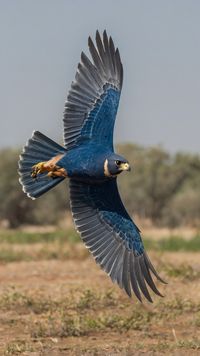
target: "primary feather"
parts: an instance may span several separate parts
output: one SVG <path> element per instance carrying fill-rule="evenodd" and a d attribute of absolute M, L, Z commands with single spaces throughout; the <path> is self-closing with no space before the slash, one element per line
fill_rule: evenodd
<path fill-rule="evenodd" d="M 161 296 L 151 276 L 150 270 L 161 282 L 162 280 L 151 266 L 150 262 L 145 253 L 139 230 L 126 211 L 120 198 L 117 187 L 116 180 L 112 180 L 101 184 L 87 184 L 71 180 L 70 183 L 70 193 L 71 207 L 74 220 L 76 226 L 81 235 L 82 239 L 93 255 L 96 261 L 109 275 L 113 281 L 118 283 L 120 287 L 124 289 L 130 297 L 132 290 L 141 301 L 141 291 L 151 303 L 152 300 L 146 286 L 146 282 L 155 293 Z"/>
<path fill-rule="evenodd" d="M 103 34 L 103 42 L 97 30 L 96 37 L 96 48 L 90 36 L 88 42 L 93 64 L 82 51 L 81 59 L 76 72 L 75 80 L 72 84 L 65 104 L 64 119 L 64 139 L 65 147 L 69 149 L 80 144 L 81 139 L 94 139 L 99 142 L 113 148 L 113 130 L 121 92 L 123 77 L 123 69 L 118 49 L 115 49 L 112 38 L 108 38 L 106 31 Z"/>

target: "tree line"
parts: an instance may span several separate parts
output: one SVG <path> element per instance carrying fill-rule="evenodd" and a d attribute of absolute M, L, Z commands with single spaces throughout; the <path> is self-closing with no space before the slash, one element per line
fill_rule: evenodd
<path fill-rule="evenodd" d="M 125 205 L 131 215 L 137 215 L 141 218 L 148 218 L 156 225 L 173 227 L 183 225 L 200 226 L 200 155 L 182 153 L 170 154 L 161 147 L 146 148 L 138 145 L 129 144 L 117 145 L 116 151 L 125 156 L 129 161 L 132 167 L 131 173 L 122 174 L 119 178 L 119 189 Z M 18 164 L 19 150 L 11 149 L 4 149 L 0 151 L 0 221 L 7 221 L 9 226 L 13 228 L 25 224 L 36 224 L 41 225 L 52 224 L 56 224 L 64 217 L 65 211 L 70 209 L 69 204 L 69 194 L 66 180 L 49 192 L 40 198 L 34 201 L 26 197 L 22 190 L 18 180 Z"/>

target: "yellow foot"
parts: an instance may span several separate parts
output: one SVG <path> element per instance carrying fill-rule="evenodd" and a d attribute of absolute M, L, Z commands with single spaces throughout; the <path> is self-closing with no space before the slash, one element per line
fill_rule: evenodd
<path fill-rule="evenodd" d="M 38 163 L 32 167 L 31 177 L 34 178 L 36 178 L 38 174 L 45 172 L 46 170 L 44 164 L 45 166 L 46 162 L 40 162 Z"/>
<path fill-rule="evenodd" d="M 37 178 L 38 174 L 44 173 L 47 172 L 47 176 L 52 178 L 61 177 L 67 177 L 67 173 L 65 169 L 60 167 L 61 166 L 56 165 L 56 162 L 59 161 L 62 156 L 63 155 L 59 155 L 57 156 L 52 158 L 51 160 L 43 162 L 40 162 L 36 164 L 32 167 L 31 177 L 33 178 Z"/>

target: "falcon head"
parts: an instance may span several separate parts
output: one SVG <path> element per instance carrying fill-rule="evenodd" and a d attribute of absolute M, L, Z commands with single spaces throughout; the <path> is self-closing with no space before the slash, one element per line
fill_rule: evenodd
<path fill-rule="evenodd" d="M 123 171 L 130 171 L 131 169 L 128 161 L 123 157 L 119 155 L 113 153 L 112 155 L 107 158 L 106 159 L 104 163 L 104 172 L 105 176 L 110 177 L 114 177 L 121 173 Z"/>

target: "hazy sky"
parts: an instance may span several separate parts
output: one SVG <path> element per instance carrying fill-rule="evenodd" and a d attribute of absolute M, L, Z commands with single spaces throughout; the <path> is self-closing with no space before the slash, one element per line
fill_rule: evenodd
<path fill-rule="evenodd" d="M 0 0 L 0 147 L 20 145 L 25 143 L 34 129 L 38 129 L 52 138 L 58 140 L 62 138 L 62 113 L 67 92 L 74 77 L 81 50 L 87 51 L 87 38 L 89 34 L 94 35 L 97 28 L 101 31 L 105 29 L 113 37 L 115 44 L 119 47 L 124 67 L 124 83 L 115 132 L 116 141 L 126 141 L 149 145 L 161 144 L 173 152 L 178 150 L 200 152 L 200 0 L 57 0 Z"/>

